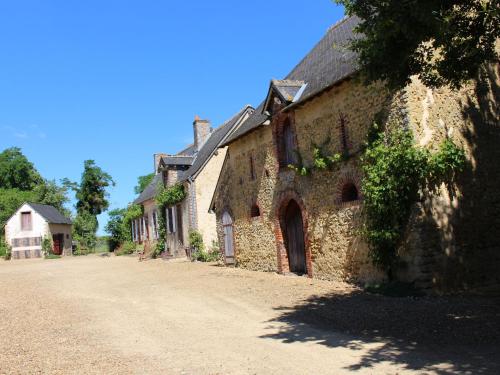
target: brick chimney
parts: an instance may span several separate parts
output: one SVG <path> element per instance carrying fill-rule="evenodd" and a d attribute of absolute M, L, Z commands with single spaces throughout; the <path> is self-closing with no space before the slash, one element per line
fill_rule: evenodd
<path fill-rule="evenodd" d="M 195 151 L 199 151 L 210 136 L 212 130 L 210 121 L 206 120 L 202 120 L 199 116 L 195 116 L 193 124 L 194 136 L 194 141 Z"/>
<path fill-rule="evenodd" d="M 154 173 L 157 174 L 158 174 L 158 168 L 161 158 L 167 156 L 167 154 L 163 153 L 158 153 L 154 154 Z"/>

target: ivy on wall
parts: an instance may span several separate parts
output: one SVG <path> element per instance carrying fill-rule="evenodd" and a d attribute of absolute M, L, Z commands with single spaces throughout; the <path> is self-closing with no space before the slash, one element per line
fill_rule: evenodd
<path fill-rule="evenodd" d="M 340 162 L 348 160 L 350 156 L 347 152 L 342 154 L 337 153 L 329 155 L 324 151 L 326 147 L 330 142 L 330 137 L 320 145 L 311 142 L 312 156 L 312 165 L 305 165 L 302 155 L 298 150 L 295 151 L 297 158 L 297 164 L 288 164 L 288 168 L 295 171 L 298 175 L 305 176 L 310 175 L 315 170 L 334 170 L 340 163 Z"/>
<path fill-rule="evenodd" d="M 424 148 L 417 147 L 411 132 L 396 126 L 397 130 L 381 132 L 375 124 L 369 136 L 362 160 L 362 169 L 364 173 L 362 184 L 365 212 L 365 226 L 363 233 L 369 245 L 371 258 L 375 265 L 386 271 L 390 280 L 397 258 L 397 250 L 403 239 L 404 232 L 410 217 L 412 206 L 420 200 L 423 191 L 436 189 L 443 183 L 451 183 L 456 173 L 462 171 L 466 160 L 464 151 L 458 147 L 449 139 L 443 141 L 438 151 L 433 153 Z"/>
<path fill-rule="evenodd" d="M 166 208 L 173 206 L 183 201 L 187 195 L 182 184 L 176 184 L 166 188 L 162 184 L 159 188 L 155 199 L 159 211 L 159 215 L 157 215 L 158 224 L 158 241 L 152 255 L 154 258 L 160 255 L 164 251 L 166 242 Z"/>

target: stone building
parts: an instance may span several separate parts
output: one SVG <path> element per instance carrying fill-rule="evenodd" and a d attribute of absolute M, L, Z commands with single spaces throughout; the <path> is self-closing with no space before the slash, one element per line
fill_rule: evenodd
<path fill-rule="evenodd" d="M 53 253 L 57 255 L 72 255 L 72 222 L 55 208 L 51 206 L 40 204 L 27 202 L 22 205 L 11 217 L 5 224 L 5 229 L 6 241 L 12 248 L 12 259 L 39 258 L 43 256 L 42 251 L 42 241 L 46 238 L 51 240 Z"/>
<path fill-rule="evenodd" d="M 159 212 L 155 199 L 159 188 L 182 184 L 187 194 L 183 201 L 174 206 L 166 208 L 166 245 L 165 252 L 166 256 L 178 257 L 186 255 L 186 249 L 189 245 L 188 235 L 190 230 L 196 230 L 202 234 L 206 249 L 212 248 L 217 240 L 215 215 L 209 212 L 209 207 L 225 156 L 226 149 L 219 146 L 244 122 L 253 111 L 252 107 L 247 105 L 229 120 L 213 131 L 209 121 L 200 119 L 197 115 L 193 123 L 194 143 L 176 155 L 154 154 L 155 167 L 155 175 L 152 181 L 134 202 L 143 206 L 144 216 L 132 223 L 133 240 L 137 242 L 149 241 L 156 242 L 159 236 L 158 225 Z"/>
<path fill-rule="evenodd" d="M 325 36 L 299 64 L 282 80 L 272 80 L 265 100 L 245 122 L 221 146 L 229 147 L 211 206 L 216 213 L 219 241 L 227 262 L 251 269 L 286 273 L 290 272 L 326 279 L 372 282 L 384 280 L 384 274 L 373 266 L 369 258 L 367 245 L 359 234 L 363 219 L 360 158 L 368 131 L 377 117 L 381 116 L 387 121 L 395 120 L 413 132 L 419 146 L 435 149 L 447 136 L 466 151 L 469 166 L 451 193 L 443 186 L 440 192 L 427 195 L 425 201 L 415 207 L 404 248 L 400 250 L 401 261 L 397 277 L 421 287 L 445 290 L 499 285 L 500 245 L 497 237 L 500 232 L 500 204 L 498 192 L 500 169 L 494 162 L 499 156 L 500 129 L 498 125 L 498 68 L 486 70 L 483 77 L 456 93 L 448 89 L 430 90 L 415 79 L 406 89 L 390 93 L 381 83 L 366 87 L 357 81 L 356 55 L 346 47 L 353 35 L 356 18 L 347 18 L 330 28 Z M 304 177 L 288 165 L 312 165 L 314 145 L 320 146 L 328 155 L 339 153 L 346 157 L 334 171 L 315 171 Z"/>

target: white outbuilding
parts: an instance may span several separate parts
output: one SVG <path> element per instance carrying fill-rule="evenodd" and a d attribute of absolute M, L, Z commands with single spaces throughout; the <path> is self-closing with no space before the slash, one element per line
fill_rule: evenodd
<path fill-rule="evenodd" d="M 72 255 L 72 223 L 70 219 L 66 217 L 58 210 L 52 206 L 27 202 L 23 204 L 7 222 L 5 226 L 5 233 L 6 241 L 12 248 L 12 259 L 37 258 L 42 257 L 42 242 L 44 238 L 48 238 L 52 241 L 53 253 L 57 255 Z"/>

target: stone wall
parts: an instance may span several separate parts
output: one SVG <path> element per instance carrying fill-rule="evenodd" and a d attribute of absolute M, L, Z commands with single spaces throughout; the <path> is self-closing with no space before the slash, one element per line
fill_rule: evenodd
<path fill-rule="evenodd" d="M 359 151 L 374 117 L 388 101 L 388 95 L 380 87 L 372 86 L 368 90 L 351 81 L 347 81 L 290 113 L 276 116 L 271 126 L 261 128 L 230 145 L 229 158 L 224 167 L 220 188 L 215 197 L 219 222 L 219 234 L 221 234 L 220 219 L 224 210 L 230 211 L 234 220 L 236 251 L 236 261 L 238 265 L 251 269 L 288 272 L 288 261 L 281 231 L 280 216 L 285 200 L 295 199 L 301 205 L 305 225 L 306 249 L 309 276 L 326 279 L 368 281 L 380 280 L 382 276 L 371 264 L 367 255 L 367 247 L 359 237 L 358 230 L 362 214 L 361 201 L 345 204 L 340 201 L 342 188 L 345 183 L 353 182 L 360 192 Z M 274 136 L 280 117 L 290 117 L 296 132 L 296 143 L 305 165 L 311 165 L 313 144 L 324 145 L 324 153 L 331 154 L 342 151 L 347 143 L 350 158 L 333 171 L 316 171 L 308 176 L 301 176 L 287 168 L 279 168 Z M 250 210 L 253 204 L 258 204 L 262 216 L 251 219 Z M 256 178 L 252 181 L 250 169 L 250 156 L 253 156 Z M 347 140 L 342 139 L 342 131 Z"/>
<path fill-rule="evenodd" d="M 224 211 L 228 211 L 233 219 L 234 225 L 235 258 L 237 265 L 249 269 L 267 271 L 277 271 L 276 248 L 274 237 L 274 228 L 270 219 L 273 215 L 273 206 L 272 196 L 276 178 L 275 168 L 276 163 L 273 152 L 271 128 L 263 127 L 253 132 L 229 146 L 228 154 L 221 173 L 219 187 L 216 193 L 215 199 L 217 218 L 217 229 L 221 251 L 224 252 L 224 243 L 221 219 Z M 260 209 L 260 217 L 251 218 L 251 206 L 256 203 Z M 250 159 L 252 155 L 255 171 L 255 178 L 253 179 L 250 172 Z"/>
<path fill-rule="evenodd" d="M 498 288 L 500 284 L 500 275 L 498 271 L 500 264 L 500 203 L 498 190 L 500 185 L 500 151 L 499 70 L 497 65 L 485 69 L 478 81 L 466 86 L 457 93 L 445 88 L 431 91 L 415 79 L 407 89 L 409 121 L 419 145 L 435 150 L 447 136 L 466 151 L 467 162 L 464 172 L 460 174 L 454 184 L 441 186 L 437 193 L 426 193 L 424 203 L 415 210 L 410 237 L 402 254 L 406 267 L 403 276 L 416 279 L 421 287 L 445 291 L 484 288 Z"/>
<path fill-rule="evenodd" d="M 223 245 L 221 219 L 223 211 L 229 211 L 234 221 L 236 263 L 244 268 L 287 273 L 288 260 L 280 223 L 280 213 L 289 199 L 295 199 L 301 208 L 304 222 L 308 275 L 317 278 L 363 282 L 382 281 L 384 274 L 373 267 L 368 255 L 368 247 L 359 234 L 363 218 L 360 155 L 369 128 L 376 119 L 403 126 L 414 133 L 417 145 L 436 151 L 445 137 L 449 137 L 467 152 L 467 165 L 453 186 L 443 186 L 435 193 L 424 192 L 424 200 L 415 205 L 403 246 L 399 251 L 401 259 L 397 275 L 400 280 L 416 283 L 417 287 L 443 291 L 470 289 L 481 287 L 494 288 L 500 285 L 498 269 L 500 265 L 500 205 L 498 190 L 500 183 L 500 135 L 498 99 L 500 95 L 498 66 L 484 71 L 480 80 L 457 93 L 447 89 L 431 90 L 415 80 L 405 89 L 396 93 L 389 93 L 379 85 L 364 87 L 353 81 L 345 81 L 325 93 L 288 113 L 277 114 L 270 125 L 258 129 L 231 144 L 222 173 L 220 186 L 215 196 L 219 236 Z M 278 163 L 277 142 L 280 132 L 279 127 L 288 118 L 295 131 L 295 144 L 306 166 L 312 165 L 312 144 L 322 145 L 326 154 L 343 153 L 347 145 L 348 159 L 331 171 L 313 171 L 309 176 L 302 176 Z M 358 201 L 342 203 L 342 188 L 347 183 L 355 184 L 360 195 Z M 261 216 L 253 219 L 249 213 L 253 204 L 258 205 Z M 256 170 L 255 179 L 251 178 L 250 156 Z"/>

